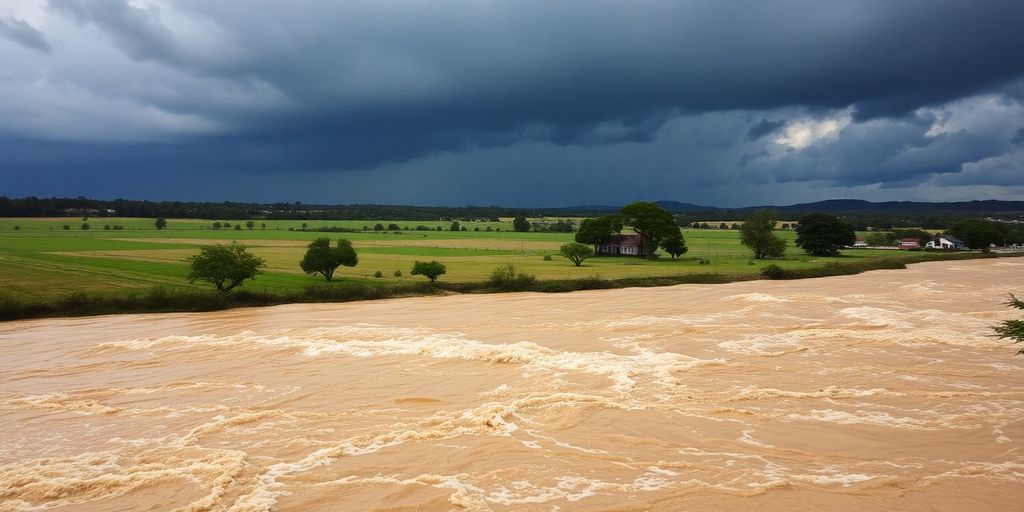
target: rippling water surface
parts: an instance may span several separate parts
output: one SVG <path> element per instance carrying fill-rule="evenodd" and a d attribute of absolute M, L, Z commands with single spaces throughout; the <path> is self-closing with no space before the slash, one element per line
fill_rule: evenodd
<path fill-rule="evenodd" d="M 1008 341 L 991 338 L 989 326 L 1015 314 L 1003 305 L 1008 291 L 1024 292 L 1024 260 L 916 264 L 911 269 L 826 279 L 547 294 L 507 294 L 404 299 L 336 305 L 297 305 L 197 314 L 116 316 L 0 323 L 0 510 L 722 510 L 1020 510 L 1024 499 L 1024 365 Z"/>

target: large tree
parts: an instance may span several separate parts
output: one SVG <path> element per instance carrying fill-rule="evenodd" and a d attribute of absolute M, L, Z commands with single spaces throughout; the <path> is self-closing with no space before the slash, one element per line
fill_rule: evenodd
<path fill-rule="evenodd" d="M 355 267 L 358 263 L 358 257 L 350 242 L 344 239 L 339 240 L 336 247 L 331 247 L 329 238 L 317 238 L 308 245 L 307 251 L 300 263 L 301 269 L 308 274 L 321 274 L 326 280 L 330 281 L 339 266 Z"/>
<path fill-rule="evenodd" d="M 620 233 L 623 227 L 622 220 L 619 215 L 610 214 L 594 218 L 586 219 L 582 221 L 578 230 L 575 235 L 575 241 L 578 243 L 587 244 L 596 246 L 606 241 L 614 235 Z"/>
<path fill-rule="evenodd" d="M 811 213 L 801 217 L 796 228 L 796 245 L 802 248 L 807 253 L 818 256 L 837 256 L 841 247 L 852 245 L 855 241 L 855 233 L 854 226 L 843 221 L 834 215 L 823 213 Z"/>
<path fill-rule="evenodd" d="M 992 244 L 999 245 L 1004 244 L 1007 238 L 1008 232 L 1004 224 L 982 219 L 972 218 L 958 221 L 949 228 L 948 233 L 960 239 L 969 247 L 973 249 L 979 249 L 984 252 L 988 252 Z"/>
<path fill-rule="evenodd" d="M 777 221 L 777 213 L 770 210 L 761 210 L 756 212 L 740 227 L 741 239 L 741 244 L 751 249 L 755 259 L 778 258 L 783 256 L 786 243 L 774 234 L 774 226 Z"/>
<path fill-rule="evenodd" d="M 199 254 L 189 258 L 191 270 L 187 277 L 190 283 L 200 280 L 209 282 L 215 286 L 218 291 L 226 292 L 242 284 L 245 280 L 254 278 L 266 264 L 263 259 L 247 251 L 245 246 L 233 242 L 229 244 L 220 244 L 201 246 Z"/>
<path fill-rule="evenodd" d="M 640 257 L 645 258 L 654 252 L 662 241 L 672 237 L 679 236 L 680 229 L 670 212 L 652 202 L 634 202 L 623 207 L 619 213 L 624 224 L 630 226 L 641 238 Z"/>

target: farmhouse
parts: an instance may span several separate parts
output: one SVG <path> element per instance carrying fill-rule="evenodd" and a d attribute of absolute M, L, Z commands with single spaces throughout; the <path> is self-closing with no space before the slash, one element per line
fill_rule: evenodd
<path fill-rule="evenodd" d="M 597 246 L 596 253 L 599 255 L 619 255 L 640 256 L 640 251 L 641 239 L 639 234 L 626 235 L 616 234 Z"/>
<path fill-rule="evenodd" d="M 961 250 L 965 248 L 964 242 L 957 238 L 951 235 L 940 235 L 926 244 L 927 248 L 935 249 L 954 250 Z"/>
<path fill-rule="evenodd" d="M 869 246 L 868 245 L 863 237 L 856 237 L 854 242 L 853 247 L 858 248 L 866 248 Z"/>
<path fill-rule="evenodd" d="M 904 238 L 899 241 L 898 249 L 903 250 L 916 250 L 921 248 L 920 244 L 918 239 L 914 238 Z"/>

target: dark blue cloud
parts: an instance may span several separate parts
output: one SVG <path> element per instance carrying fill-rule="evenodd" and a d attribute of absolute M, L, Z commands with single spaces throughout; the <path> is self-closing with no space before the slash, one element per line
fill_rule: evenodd
<path fill-rule="evenodd" d="M 52 53 L 52 48 L 43 33 L 25 21 L 21 19 L 13 17 L 0 17 L 0 36 L 28 48 L 47 54 Z"/>
<path fill-rule="evenodd" d="M 823 2 L 803 0 L 735 4 L 717 1 L 623 3 L 609 0 L 519 1 L 482 3 L 397 1 L 295 2 L 178 0 L 155 4 L 117 0 L 49 0 L 47 35 L 20 29 L 18 41 L 43 53 L 17 55 L 12 72 L 22 85 L 0 102 L 0 133 L 0 167 L 26 184 L 80 171 L 108 177 L 135 169 L 144 182 L 150 172 L 282 177 L 313 173 L 366 173 L 382 166 L 407 165 L 409 173 L 444 155 L 485 155 L 509 159 L 509 149 L 544 143 L 563 149 L 539 156 L 520 171 L 549 179 L 567 168 L 618 159 L 603 149 L 612 148 L 648 166 L 622 164 L 622 171 L 659 179 L 667 173 L 684 175 L 673 182 L 709 185 L 737 180 L 753 183 L 907 184 L 936 174 L 961 172 L 964 164 L 1005 154 L 1012 133 L 968 127 L 961 133 L 931 133 L 947 105 L 987 94 L 1013 104 L 1024 97 L 1024 2 L 933 0 Z M 785 132 L 796 119 L 841 115 L 852 121 L 836 141 L 823 140 L 806 147 L 779 148 L 771 135 Z M 485 174 L 501 162 L 482 163 L 468 158 L 450 160 Z M 728 119 L 729 129 L 705 128 Z M 47 40 L 62 41 L 53 52 Z"/>

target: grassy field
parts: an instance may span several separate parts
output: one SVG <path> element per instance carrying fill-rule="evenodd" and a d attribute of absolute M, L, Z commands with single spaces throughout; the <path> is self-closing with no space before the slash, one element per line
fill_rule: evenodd
<path fill-rule="evenodd" d="M 440 279 L 445 282 L 471 283 L 485 281 L 495 267 L 509 262 L 540 280 L 619 279 L 674 276 L 696 274 L 755 275 L 767 264 L 776 264 L 788 270 L 809 269 L 836 262 L 853 263 L 921 255 L 891 250 L 848 250 L 839 258 L 810 257 L 793 246 L 793 231 L 778 232 L 790 244 L 783 260 L 753 261 L 749 250 L 739 244 L 738 231 L 684 229 L 689 252 L 677 261 L 664 256 L 650 261 L 619 257 L 591 258 L 578 269 L 557 254 L 559 246 L 574 239 L 571 233 L 514 233 L 510 222 L 465 222 L 468 231 L 449 232 L 450 221 L 256 221 L 255 229 L 245 229 L 245 221 L 226 220 L 231 226 L 242 225 L 243 229 L 212 229 L 213 220 L 170 219 L 165 230 L 156 230 L 151 219 L 127 218 L 88 218 L 89 230 L 81 230 L 82 218 L 0 219 L 0 281 L 5 285 L 0 293 L 19 300 L 49 301 L 76 292 L 112 294 L 157 286 L 186 287 L 187 258 L 197 252 L 200 245 L 238 241 L 268 261 L 265 272 L 243 286 L 248 291 L 273 293 L 296 292 L 323 280 L 303 274 L 297 265 L 309 241 L 320 236 L 351 239 L 361 259 L 357 268 L 340 267 L 336 275 L 336 282 L 408 285 L 424 280 L 408 273 L 414 261 L 436 259 L 446 264 L 449 272 Z M 324 233 L 299 230 L 304 222 L 308 228 L 333 227 L 356 229 L 394 223 L 413 230 L 397 232 Z M 414 231 L 420 225 L 445 231 Z M 385 277 L 372 277 L 378 269 Z"/>

